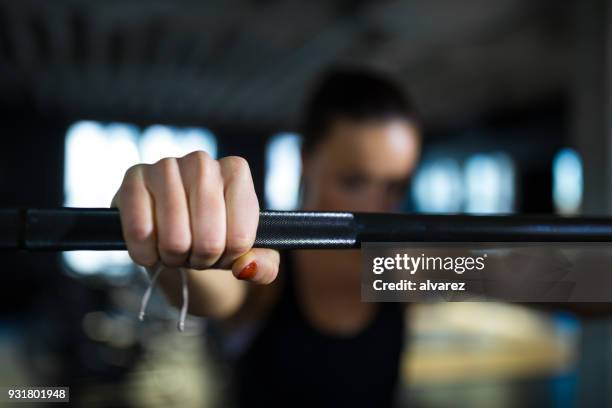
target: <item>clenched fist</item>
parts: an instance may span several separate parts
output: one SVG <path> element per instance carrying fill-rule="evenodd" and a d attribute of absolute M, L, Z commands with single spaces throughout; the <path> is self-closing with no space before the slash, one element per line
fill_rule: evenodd
<path fill-rule="evenodd" d="M 148 267 L 161 263 L 168 268 L 189 267 L 194 280 L 203 271 L 215 269 L 231 269 L 235 277 L 258 283 L 270 283 L 276 278 L 280 255 L 274 250 L 253 248 L 259 215 L 259 206 L 248 164 L 243 158 L 232 156 L 215 160 L 203 151 L 197 151 L 180 158 L 165 158 L 152 165 L 141 164 L 131 167 L 126 173 L 121 186 L 113 199 L 112 206 L 119 208 L 123 233 L 129 253 L 135 263 Z"/>

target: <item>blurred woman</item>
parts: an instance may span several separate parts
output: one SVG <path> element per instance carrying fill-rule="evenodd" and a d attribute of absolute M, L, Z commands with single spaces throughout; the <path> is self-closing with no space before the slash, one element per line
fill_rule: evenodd
<path fill-rule="evenodd" d="M 392 303 L 365 303 L 360 301 L 360 254 L 358 250 L 295 251 L 283 253 L 268 249 L 253 248 L 260 208 L 247 161 L 238 157 L 227 157 L 215 160 L 203 152 L 195 152 L 180 158 L 167 158 L 151 165 L 137 165 L 128 170 L 112 204 L 120 209 L 123 231 L 130 255 L 135 263 L 148 267 L 161 266 L 159 281 L 170 303 L 179 304 L 181 299 L 179 268 L 186 270 L 190 293 L 189 312 L 222 321 L 229 335 L 248 340 L 236 362 L 232 394 L 238 406 L 259 405 L 383 407 L 392 405 L 404 332 L 402 306 Z M 420 134 L 414 108 L 396 85 L 377 73 L 356 69 L 332 69 L 323 76 L 304 110 L 302 132 L 302 210 L 384 212 L 398 210 L 419 156 Z"/>

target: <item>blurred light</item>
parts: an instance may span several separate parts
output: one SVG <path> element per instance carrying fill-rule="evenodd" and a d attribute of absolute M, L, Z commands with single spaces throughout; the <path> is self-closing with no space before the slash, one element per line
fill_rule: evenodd
<path fill-rule="evenodd" d="M 103 342 L 109 340 L 112 334 L 110 320 L 104 312 L 96 311 L 98 312 L 89 312 L 83 317 L 82 326 L 85 333 L 89 338 L 95 341 Z"/>
<path fill-rule="evenodd" d="M 581 160 L 577 152 L 569 148 L 565 148 L 558 152 L 553 161 L 553 199 L 555 207 L 558 213 L 565 214 L 574 214 L 579 212 L 582 203 L 583 185 L 583 172 Z"/>
<path fill-rule="evenodd" d="M 73 207 L 108 207 L 114 193 L 121 183 L 123 173 L 132 165 L 138 162 L 139 157 L 136 141 L 137 131 L 132 127 L 118 124 L 114 124 L 104 127 L 94 122 L 78 122 L 68 130 L 66 138 L 65 173 L 65 205 Z"/>
<path fill-rule="evenodd" d="M 142 162 L 151 164 L 165 157 L 180 157 L 197 150 L 203 150 L 210 154 L 215 159 L 217 155 L 217 146 L 215 137 L 209 131 L 202 129 L 189 128 L 185 129 L 178 129 L 173 127 L 161 125 L 153 125 L 146 129 L 143 133 L 141 144 L 140 143 Z"/>
<path fill-rule="evenodd" d="M 203 129 L 191 128 L 182 129 L 159 125 L 151 126 L 142 135 L 135 126 L 118 123 L 112 123 L 105 126 L 97 122 L 89 121 L 80 121 L 71 126 L 67 132 L 65 144 L 65 205 L 71 207 L 109 207 L 113 196 L 120 186 L 125 172 L 129 167 L 140 162 L 152 163 L 163 157 L 174 156 L 182 156 L 192 151 L 204 150 L 216 158 L 217 150 L 216 139 L 211 133 Z M 113 276 L 123 276 L 131 270 L 132 265 L 127 251 L 75 251 L 63 253 L 64 261 L 71 271 L 81 274 L 90 274 L 103 273 Z"/>
<path fill-rule="evenodd" d="M 455 160 L 448 158 L 440 158 L 426 161 L 418 171 L 415 176 L 412 192 L 417 211 L 440 213 L 460 211 L 463 199 L 462 192 L 462 182 L 461 173 L 459 165 Z"/>
<path fill-rule="evenodd" d="M 299 193 L 301 169 L 301 160 L 300 149 L 301 139 L 299 135 L 286 133 L 274 136 L 267 147 L 266 156 L 265 197 L 267 208 L 277 210 L 293 210 L 297 208 L 299 204 Z"/>
<path fill-rule="evenodd" d="M 134 344 L 136 337 L 131 319 L 118 315 L 112 316 L 100 311 L 88 312 L 83 318 L 82 323 L 83 332 L 92 340 L 100 342 L 106 342 L 110 345 L 116 348 L 125 348 Z"/>
<path fill-rule="evenodd" d="M 482 214 L 491 213 L 507 213 L 513 211 L 514 197 L 514 167 L 510 158 L 504 154 L 499 153 L 497 154 L 475 154 L 468 159 L 465 164 L 465 185 L 466 189 L 465 204 L 465 212 Z"/>

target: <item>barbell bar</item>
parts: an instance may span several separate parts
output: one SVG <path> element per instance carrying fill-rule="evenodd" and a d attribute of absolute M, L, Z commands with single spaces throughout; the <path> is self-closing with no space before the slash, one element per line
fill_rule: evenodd
<path fill-rule="evenodd" d="M 392 213 L 311 212 L 299 211 L 261 211 L 254 246 L 277 249 L 341 249 L 360 248 L 363 242 L 612 242 L 612 217 L 568 217 L 548 215 L 435 215 Z M 126 245 L 122 233 L 119 210 L 106 208 L 0 208 L 0 250 L 53 251 L 86 250 L 126 250 Z"/>

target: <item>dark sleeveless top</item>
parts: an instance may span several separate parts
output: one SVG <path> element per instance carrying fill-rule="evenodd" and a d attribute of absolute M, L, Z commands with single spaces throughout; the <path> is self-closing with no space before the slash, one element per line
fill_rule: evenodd
<path fill-rule="evenodd" d="M 240 407 L 252 406 L 329 407 L 388 407 L 393 405 L 404 332 L 402 305 L 395 303 L 381 303 L 373 320 L 357 335 L 350 337 L 335 336 L 322 333 L 310 324 L 304 315 L 299 304 L 291 258 L 286 254 L 282 254 L 283 289 L 277 302 L 262 327 L 237 363 L 232 391 Z"/>

